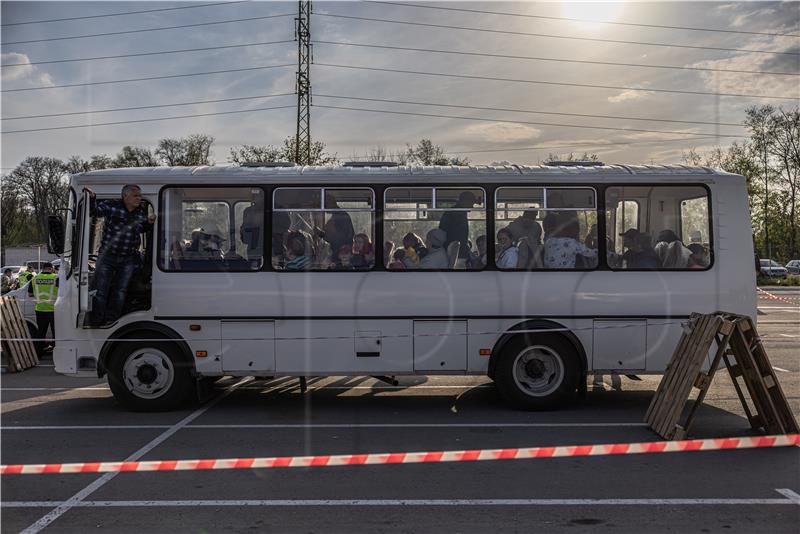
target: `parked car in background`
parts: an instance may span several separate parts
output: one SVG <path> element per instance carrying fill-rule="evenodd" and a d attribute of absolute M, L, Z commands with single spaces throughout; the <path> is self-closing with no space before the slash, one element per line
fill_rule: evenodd
<path fill-rule="evenodd" d="M 42 271 L 42 266 L 46 264 L 52 262 L 49 260 L 30 260 L 26 262 L 26 269 L 29 270 L 34 269 L 38 273 Z"/>
<path fill-rule="evenodd" d="M 788 270 L 784 267 L 774 260 L 768 259 L 760 259 L 760 271 L 762 275 L 773 278 L 785 278 L 788 274 Z"/>
<path fill-rule="evenodd" d="M 793 260 L 786 264 L 786 270 L 789 271 L 789 274 L 800 274 L 800 260 Z"/>

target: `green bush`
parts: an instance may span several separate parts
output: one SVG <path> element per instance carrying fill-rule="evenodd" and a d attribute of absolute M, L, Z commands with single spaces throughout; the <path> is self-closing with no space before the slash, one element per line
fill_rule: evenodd
<path fill-rule="evenodd" d="M 784 278 L 772 278 L 760 275 L 757 278 L 757 286 L 772 286 L 795 287 L 800 286 L 800 276 L 791 274 Z"/>

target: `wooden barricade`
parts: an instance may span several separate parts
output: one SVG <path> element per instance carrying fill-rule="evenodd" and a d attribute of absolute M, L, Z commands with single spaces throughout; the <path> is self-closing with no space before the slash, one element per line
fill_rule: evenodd
<path fill-rule="evenodd" d="M 689 431 L 692 422 L 710 387 L 716 371 L 723 363 L 730 374 L 736 391 L 752 428 L 771 434 L 796 433 L 800 431 L 751 319 L 745 316 L 721 312 L 710 314 L 692 314 L 659 386 L 645 416 L 645 421 L 657 434 L 667 439 L 683 439 Z M 700 371 L 714 345 L 714 356 L 707 371 Z M 753 407 L 751 408 L 739 382 L 739 377 L 743 381 Z M 695 399 L 687 408 L 686 404 L 694 388 L 699 390 Z"/>
<path fill-rule="evenodd" d="M 20 308 L 18 301 L 15 297 L 0 297 L 0 318 L 2 326 L 2 352 L 9 372 L 17 372 L 38 365 L 38 357 L 29 333 L 28 327 Z"/>

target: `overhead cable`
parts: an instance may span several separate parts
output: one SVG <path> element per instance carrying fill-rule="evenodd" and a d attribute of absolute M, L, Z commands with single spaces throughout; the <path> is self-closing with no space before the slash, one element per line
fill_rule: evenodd
<path fill-rule="evenodd" d="M 800 73 L 725 69 L 705 67 L 661 65 L 583 60 L 579 60 L 533 56 L 526 56 L 459 51 L 395 46 L 333 41 L 315 40 L 314 43 L 358 47 L 433 53 L 511 59 L 586 64 L 613 66 L 683 70 L 744 74 L 800 76 Z"/>
<path fill-rule="evenodd" d="M 64 18 L 40 20 L 6 23 L 0 24 L 2 27 L 57 22 L 81 20 L 130 15 L 190 9 L 224 5 L 230 5 L 246 3 L 250 0 L 238 0 L 236 1 L 221 2 L 164 8 L 135 11 L 121 12 L 105 14 L 81 16 Z"/>
<path fill-rule="evenodd" d="M 624 131 L 638 133 L 649 133 L 668 134 L 692 136 L 686 139 L 699 138 L 719 137 L 730 138 L 743 138 L 748 136 L 741 135 L 723 134 L 716 135 L 712 133 L 704 132 L 685 132 L 652 130 L 625 128 L 582 125 L 538 122 L 530 121 L 524 121 L 509 119 L 474 117 L 455 116 L 439 114 L 429 114 L 425 113 L 382 110 L 315 104 L 315 108 L 322 108 L 366 112 L 426 117 L 488 122 L 530 125 L 574 128 L 607 130 L 612 131 Z"/>
<path fill-rule="evenodd" d="M 89 57 L 81 58 L 73 58 L 39 61 L 24 63 L 1 64 L 0 68 L 60 63 L 89 61 L 125 58 L 158 55 L 162 55 L 182 53 L 249 47 L 290 43 L 294 43 L 294 40 L 282 40 L 280 41 L 259 42 L 234 45 L 229 45 L 187 49 L 178 49 L 157 51 L 117 55 Z"/>
<path fill-rule="evenodd" d="M 431 5 L 410 4 L 406 3 L 386 1 L 366 0 L 361 0 L 367 3 L 371 3 L 440 10 L 471 13 L 496 15 L 549 20 L 584 22 L 614 25 L 638 27 L 708 32 L 716 32 L 734 34 L 759 35 L 775 37 L 800 37 L 800 34 L 790 34 L 726 29 L 680 26 L 637 23 L 614 21 L 599 21 L 591 19 L 524 14 L 462 8 L 446 7 Z"/>
<path fill-rule="evenodd" d="M 568 82 L 558 82 L 539 80 L 531 80 L 508 78 L 432 72 L 357 66 L 314 62 L 316 66 L 362 70 L 408 74 L 456 78 L 482 80 L 561 86 L 593 88 L 643 92 L 671 93 L 676 94 L 734 97 L 745 98 L 756 98 L 786 100 L 798 100 L 798 97 L 770 95 L 726 93 L 656 88 L 647 88 L 624 86 L 615 86 L 595 84 L 584 84 Z"/>
<path fill-rule="evenodd" d="M 2 93 L 65 88 L 123 83 L 177 78 L 219 74 L 224 73 L 251 71 L 277 68 L 292 67 L 296 65 L 292 64 L 283 64 L 281 65 L 273 65 L 222 70 L 180 74 L 147 77 L 139 78 L 80 83 L 49 86 L 42 86 L 12 89 L 4 89 L 0 90 Z"/>
<path fill-rule="evenodd" d="M 649 122 L 659 122 L 693 124 L 697 124 L 717 126 L 744 127 L 738 123 L 730 123 L 703 121 L 682 120 L 645 117 L 638 117 L 611 115 L 587 114 L 520 109 L 476 106 L 426 102 L 348 96 L 320 94 L 316 93 L 314 96 L 327 98 L 401 104 L 441 107 L 447 107 L 465 109 L 511 112 L 519 113 L 538 114 L 587 118 L 597 118 L 621 120 L 629 120 Z"/>
<path fill-rule="evenodd" d="M 101 113 L 161 108 L 225 102 L 248 100 L 262 99 L 297 95 L 293 92 L 291 93 L 286 93 L 266 95 L 260 95 L 244 97 L 235 97 L 220 99 L 205 100 L 186 102 L 177 102 L 166 104 L 162 104 L 116 108 L 70 112 L 57 113 L 34 115 L 6 117 L 2 117 L 3 121 L 12 120 L 31 119 L 42 118 L 68 116 Z"/>
<path fill-rule="evenodd" d="M 14 134 L 36 132 L 81 128 L 140 123 L 169 120 L 213 116 L 234 114 L 249 113 L 264 111 L 295 108 L 294 105 L 272 107 L 218 112 L 163 117 L 144 119 L 120 121 L 100 123 L 92 123 L 77 125 L 72 125 L 57 127 L 50 127 L 27 129 L 4 131 L 0 132 L 2 134 Z"/>
<path fill-rule="evenodd" d="M 325 13 L 315 13 L 315 16 L 388 23 L 445 29 L 451 29 L 513 35 L 584 41 L 601 42 L 616 44 L 631 44 L 638 45 L 689 49 L 767 54 L 800 56 L 800 52 L 780 51 L 774 51 L 720 47 L 639 41 L 632 41 L 570 36 L 516 31 L 481 28 L 407 21 L 403 21 Z"/>
<path fill-rule="evenodd" d="M 4 46 L 13 45 L 55 41 L 119 35 L 140 33 L 145 32 L 159 31 L 224 24 L 250 21 L 271 19 L 285 17 L 292 17 L 297 15 L 294 13 L 281 14 L 219 21 L 172 26 L 156 28 L 150 28 L 91 34 L 48 38 L 20 41 L 2 42 L 0 45 Z"/>

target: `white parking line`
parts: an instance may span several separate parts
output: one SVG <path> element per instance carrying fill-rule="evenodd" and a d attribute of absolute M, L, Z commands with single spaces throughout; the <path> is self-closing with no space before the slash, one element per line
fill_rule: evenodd
<path fill-rule="evenodd" d="M 581 427 L 646 427 L 647 423 L 637 422 L 586 422 L 564 423 L 513 423 L 494 422 L 486 423 L 476 423 L 319 423 L 297 424 L 207 424 L 183 425 L 183 429 L 304 429 L 322 428 L 343 429 L 374 428 L 558 428 Z M 172 425 L 50 425 L 46 426 L 0 426 L 0 431 L 74 430 L 130 430 L 172 428 Z"/>
<path fill-rule="evenodd" d="M 771 367 L 776 371 L 782 372 L 789 373 L 790 371 L 779 367 L 773 366 Z"/>
<path fill-rule="evenodd" d="M 75 507 L 103 508 L 108 507 L 241 507 L 255 506 L 260 507 L 360 507 L 379 506 L 383 507 L 410 506 L 448 506 L 453 507 L 476 506 L 669 506 L 718 505 L 789 505 L 796 506 L 800 503 L 790 498 L 679 498 L 627 499 L 618 499 L 290 499 L 260 500 L 142 500 L 120 501 L 80 501 Z M 11 501 L 2 503 L 2 508 L 34 508 L 51 506 L 58 503 L 52 501 Z"/>
<path fill-rule="evenodd" d="M 795 338 L 800 337 L 800 336 L 796 335 L 787 334 L 781 333 L 777 334 L 782 337 L 793 338 Z"/>
<path fill-rule="evenodd" d="M 24 530 L 22 534 L 34 534 L 39 532 L 72 508 L 81 504 L 84 499 L 114 478 L 119 472 L 110 472 L 103 475 L 65 501 L 60 503 L 52 510 Z M 244 383 L 247 379 L 231 386 L 215 399 L 206 405 L 196 410 L 129 456 L 125 461 L 136 461 L 142 457 L 226 397 L 240 384 Z"/>

